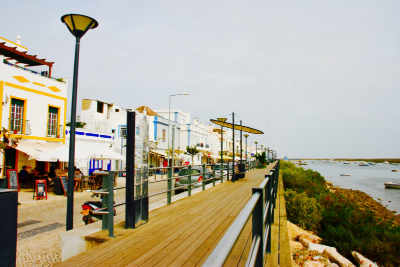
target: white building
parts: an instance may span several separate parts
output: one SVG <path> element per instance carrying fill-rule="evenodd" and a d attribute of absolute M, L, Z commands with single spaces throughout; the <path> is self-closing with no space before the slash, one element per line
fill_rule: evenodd
<path fill-rule="evenodd" d="M 22 151 L 27 151 L 36 147 L 45 147 L 50 148 L 65 143 L 65 133 L 67 98 L 67 83 L 61 79 L 56 79 L 51 75 L 52 67 L 54 63 L 30 54 L 28 48 L 16 42 L 0 37 L 0 125 L 11 133 L 11 137 L 20 139 L 18 146 L 14 148 L 10 147 L 6 148 L 4 153 L 5 157 L 0 160 L 3 176 L 6 169 L 16 169 L 19 171 L 23 165 L 28 165 L 44 171 L 49 171 L 49 162 L 39 162 Z"/>
<path fill-rule="evenodd" d="M 113 152 L 117 152 L 121 155 L 121 160 L 111 161 L 111 169 L 116 169 L 121 170 L 125 169 L 127 127 L 127 113 L 129 109 L 123 108 L 115 104 L 109 103 L 95 99 L 83 99 L 81 102 L 81 109 L 80 120 L 85 123 L 84 130 L 89 132 L 89 134 L 102 136 L 112 136 L 112 142 Z M 135 163 L 136 167 L 147 166 L 148 133 L 149 133 L 146 114 L 136 112 L 135 146 Z M 92 158 L 89 163 L 89 170 L 90 172 L 96 168 L 100 168 L 95 165 L 98 160 L 94 158 Z M 105 164 L 101 160 L 99 164 Z M 107 143 L 108 139 L 103 141 Z"/>

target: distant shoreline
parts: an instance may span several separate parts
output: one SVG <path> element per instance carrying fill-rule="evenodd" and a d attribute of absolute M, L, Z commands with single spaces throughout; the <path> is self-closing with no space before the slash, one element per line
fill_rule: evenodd
<path fill-rule="evenodd" d="M 378 163 L 382 163 L 388 161 L 386 162 L 393 163 L 400 163 L 400 158 L 292 158 L 288 159 L 291 160 L 326 160 L 345 161 L 361 161 Z"/>

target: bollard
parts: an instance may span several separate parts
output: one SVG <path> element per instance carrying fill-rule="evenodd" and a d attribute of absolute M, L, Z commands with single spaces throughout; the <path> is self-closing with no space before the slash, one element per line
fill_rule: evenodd
<path fill-rule="evenodd" d="M 1 250 L 0 255 L 0 266 L 16 266 L 17 240 L 17 223 L 18 205 L 17 207 L 18 199 L 18 194 L 17 190 L 10 189 L 6 189 L 0 188 L 0 213 L 4 215 L 1 221 L 0 234 L 1 238 L 0 247 Z"/>
<path fill-rule="evenodd" d="M 188 196 L 191 196 L 192 186 L 192 178 L 191 180 L 192 167 L 190 164 L 188 167 L 188 173 L 189 171 L 188 177 L 188 181 L 189 185 L 188 186 Z"/>

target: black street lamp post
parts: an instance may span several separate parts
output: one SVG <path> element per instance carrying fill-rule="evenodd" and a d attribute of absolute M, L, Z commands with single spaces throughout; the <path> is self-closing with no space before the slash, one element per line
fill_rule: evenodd
<path fill-rule="evenodd" d="M 235 178 L 234 180 L 235 174 L 235 122 L 234 115 L 235 115 L 233 111 L 232 116 L 232 134 L 233 148 L 232 146 L 233 155 L 232 162 L 233 160 L 232 169 L 232 179 L 234 182 Z"/>
<path fill-rule="evenodd" d="M 242 120 L 240 120 L 240 164 L 242 164 Z"/>
<path fill-rule="evenodd" d="M 65 24 L 70 32 L 75 36 L 76 40 L 75 48 L 74 71 L 72 91 L 71 116 L 70 127 L 69 157 L 68 166 L 68 178 L 67 201 L 67 205 L 66 228 L 67 231 L 73 229 L 73 200 L 74 178 L 74 174 L 75 170 L 74 166 L 75 152 L 75 139 L 76 117 L 77 90 L 78 80 L 79 49 L 80 47 L 80 39 L 89 29 L 93 29 L 98 26 L 98 22 L 92 18 L 83 15 L 75 14 L 68 14 L 61 17 L 61 21 Z"/>
<path fill-rule="evenodd" d="M 244 134 L 245 140 L 245 155 L 246 163 L 248 158 L 247 153 L 248 153 L 247 150 L 247 138 L 250 136 L 248 134 Z"/>
<path fill-rule="evenodd" d="M 221 158 L 221 164 L 223 164 L 223 127 L 221 124 L 221 156 L 220 154 Z M 217 118 L 217 120 L 222 122 L 226 122 L 227 118 Z"/>

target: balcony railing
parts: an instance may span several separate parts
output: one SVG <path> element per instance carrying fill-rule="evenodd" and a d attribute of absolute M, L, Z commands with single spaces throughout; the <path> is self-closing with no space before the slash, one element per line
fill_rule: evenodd
<path fill-rule="evenodd" d="M 66 82 L 61 78 L 59 78 L 49 77 L 49 75 L 48 71 L 43 71 L 39 73 L 39 72 L 23 67 L 18 65 L 14 64 L 11 63 L 6 60 L 3 60 L 3 62 L 4 64 L 18 68 L 32 73 L 38 75 L 45 77 L 61 82 Z"/>
<path fill-rule="evenodd" d="M 9 130 L 11 134 L 28 135 L 32 135 L 32 129 L 30 120 L 26 120 L 21 123 L 15 123 L 12 126 L 10 122 L 10 128 Z M 46 137 L 62 138 L 64 134 L 64 127 L 63 125 L 59 125 L 57 128 L 57 133 L 54 135 L 49 135 L 47 131 L 46 133 Z M 10 121 L 12 120 L 10 119 L 9 119 Z"/>
<path fill-rule="evenodd" d="M 63 137 L 63 132 L 64 128 L 63 125 L 58 125 L 56 132 L 57 133 L 51 134 L 50 135 L 47 131 L 47 136 L 50 137 L 59 138 Z M 48 129 L 47 130 L 48 132 Z"/>

